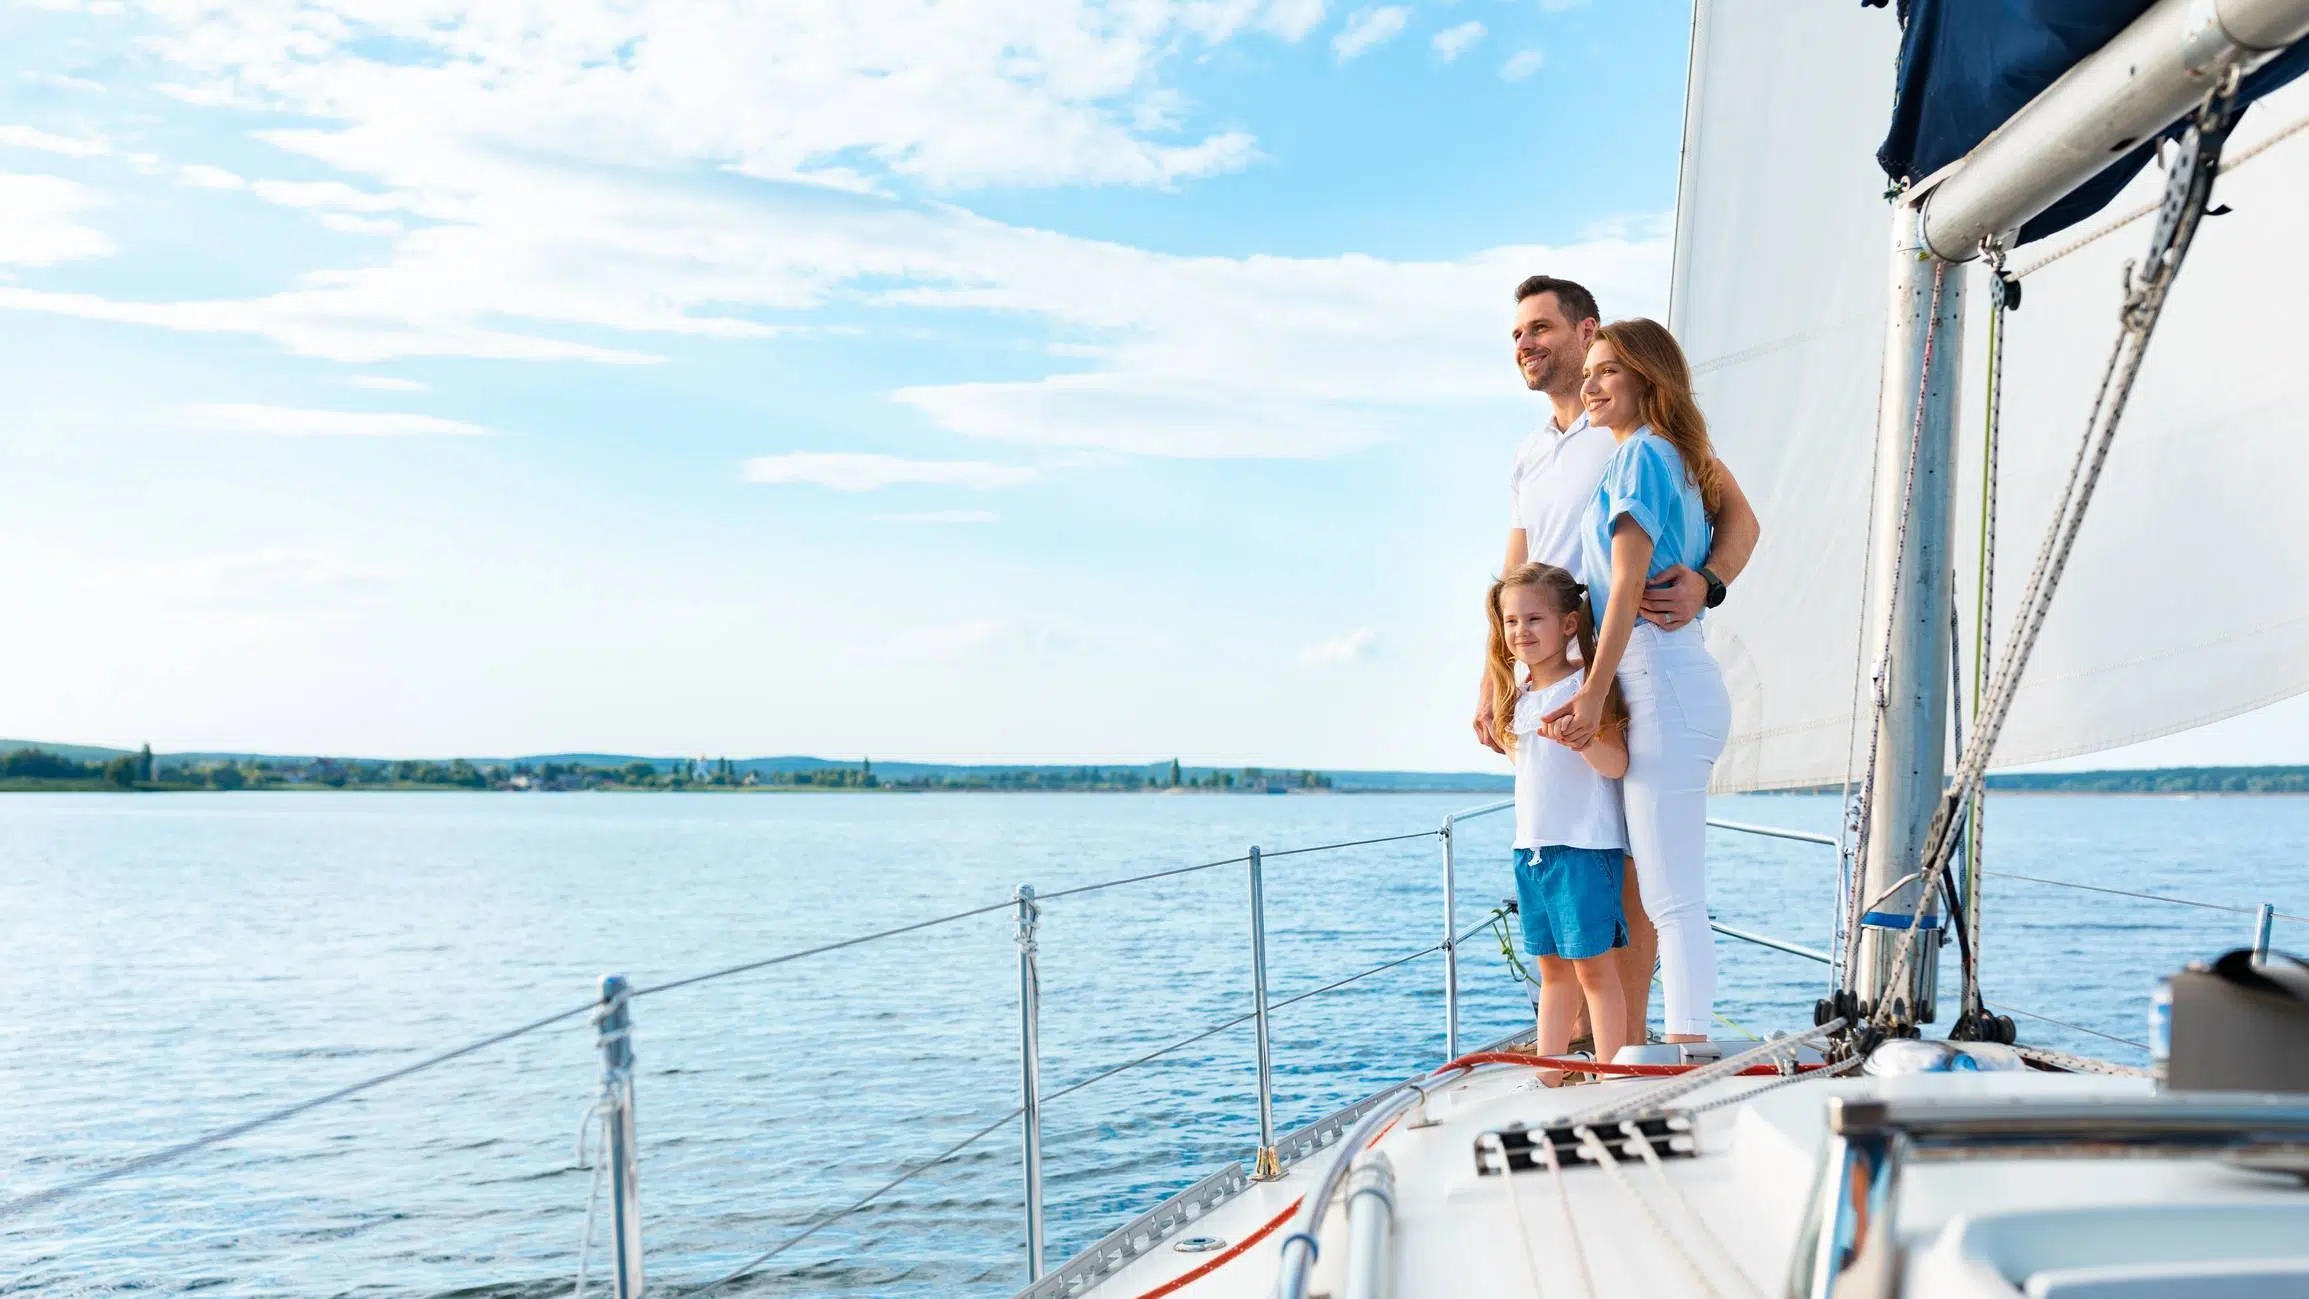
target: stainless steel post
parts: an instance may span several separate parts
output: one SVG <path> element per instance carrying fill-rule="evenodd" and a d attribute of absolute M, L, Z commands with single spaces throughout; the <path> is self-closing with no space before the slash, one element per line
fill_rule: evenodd
<path fill-rule="evenodd" d="M 641 1299 L 644 1283 L 641 1226 L 638 1196 L 638 1160 L 628 979 L 621 975 L 606 975 L 600 981 L 600 1008 L 597 1013 L 598 1039 L 603 1055 L 604 1102 L 607 1106 L 607 1149 L 611 1178 L 611 1209 L 614 1247 L 616 1299 Z"/>
<path fill-rule="evenodd" d="M 1044 1272 L 1045 1238 L 1042 1186 L 1039 1096 L 1039 994 L 1036 932 L 1040 911 L 1033 886 L 1021 884 L 1016 891 L 1021 1046 L 1022 1126 L 1022 1159 L 1029 1284 L 1040 1279 Z"/>
<path fill-rule="evenodd" d="M 1889 644 L 1887 659 L 1870 665 L 1879 728 L 1865 856 L 1858 885 L 1863 906 L 1855 968 L 1847 973 L 1864 1007 L 1902 1002 L 1901 1023 L 1925 1023 L 1934 1018 L 1941 916 L 1937 896 L 1925 896 L 1916 873 L 1938 803 L 1945 789 L 1952 646 L 1948 635 L 1953 595 L 1952 545 L 1955 527 L 1955 451 L 1961 371 L 1965 267 L 1935 259 L 1923 249 L 1916 207 L 1902 202 L 1893 208 L 1892 280 L 1878 428 L 1867 620 L 1863 632 L 1869 654 Z M 1923 927 L 1901 986 L 1887 987 L 1896 954 L 1910 926 Z"/>
<path fill-rule="evenodd" d="M 1275 1144 L 1272 1099 L 1270 1034 L 1263 898 L 1263 872 L 1260 848 L 1252 846 L 1248 855 L 1253 982 L 1257 1073 L 1258 1148 L 1253 1176 L 1258 1180 L 1275 1180 L 1282 1176 Z"/>
<path fill-rule="evenodd" d="M 1443 861 L 1443 904 L 1445 924 L 1441 946 L 1444 960 L 1446 1039 L 1446 1061 L 1455 1060 L 1461 1055 L 1456 943 L 1455 870 L 1455 825 L 1457 817 L 1455 813 L 1446 815 L 1441 830 Z"/>
<path fill-rule="evenodd" d="M 2268 960 L 2274 917 L 2273 904 L 2263 903 L 2258 906 L 2255 924 L 2255 932 L 2252 948 L 2252 960 L 2255 965 L 2265 965 Z"/>

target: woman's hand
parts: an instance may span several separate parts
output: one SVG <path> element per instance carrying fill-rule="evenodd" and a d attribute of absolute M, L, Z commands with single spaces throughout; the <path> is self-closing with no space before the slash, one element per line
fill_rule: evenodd
<path fill-rule="evenodd" d="M 1572 700 L 1547 714 L 1543 720 L 1547 723 L 1550 736 L 1558 742 L 1576 750 L 1584 749 L 1594 738 L 1601 726 L 1605 704 L 1605 692 L 1584 683 Z"/>

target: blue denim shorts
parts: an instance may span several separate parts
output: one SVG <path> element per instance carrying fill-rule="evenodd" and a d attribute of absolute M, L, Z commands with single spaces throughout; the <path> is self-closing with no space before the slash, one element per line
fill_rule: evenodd
<path fill-rule="evenodd" d="M 1515 849 L 1514 862 L 1520 920 L 1528 953 L 1579 961 L 1628 944 L 1622 904 L 1625 850 L 1548 846 L 1537 849 Z"/>

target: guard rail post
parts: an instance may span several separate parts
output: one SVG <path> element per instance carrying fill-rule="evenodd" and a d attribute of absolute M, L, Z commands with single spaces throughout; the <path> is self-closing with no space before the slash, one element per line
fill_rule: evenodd
<path fill-rule="evenodd" d="M 638 1149 L 636 1135 L 629 982 L 623 975 L 607 975 L 600 980 L 600 1006 L 596 1013 L 599 1044 L 603 1054 L 603 1080 L 607 1149 L 611 1178 L 611 1208 L 614 1249 L 616 1299 L 642 1299 L 644 1280 L 638 1186 Z"/>
<path fill-rule="evenodd" d="M 1276 1180 L 1282 1176 L 1275 1141 L 1273 1117 L 1269 1011 L 1263 895 L 1263 868 L 1260 848 L 1254 845 L 1248 850 L 1248 867 L 1257 1076 L 1258 1148 L 1253 1175 L 1256 1180 Z"/>
<path fill-rule="evenodd" d="M 2255 966 L 2265 965 L 2268 961 L 2274 915 L 2273 905 L 2264 901 L 2257 909 L 2252 947 L 2252 961 Z"/>
<path fill-rule="evenodd" d="M 1039 993 L 1036 932 L 1040 908 L 1032 885 L 1021 884 L 1016 891 L 1021 1049 L 1021 1126 L 1025 1224 L 1029 1284 L 1042 1278 L 1045 1267 L 1045 1238 L 1041 1156 L 1039 1074 Z"/>
<path fill-rule="evenodd" d="M 1446 1041 L 1445 1060 L 1455 1060 L 1461 1057 L 1455 892 L 1455 826 L 1458 813 L 1446 814 L 1441 827 L 1444 927 L 1441 945 L 1444 965 L 1444 998 Z"/>

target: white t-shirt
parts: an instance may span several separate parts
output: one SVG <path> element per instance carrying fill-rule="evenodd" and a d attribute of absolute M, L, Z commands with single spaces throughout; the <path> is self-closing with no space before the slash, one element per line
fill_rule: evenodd
<path fill-rule="evenodd" d="M 1572 699 L 1585 675 L 1577 670 L 1560 681 L 1521 693 L 1514 711 L 1516 835 L 1513 846 L 1520 849 L 1554 846 L 1604 849 L 1628 847 L 1620 782 L 1598 774 L 1579 753 L 1538 732 L 1544 715 Z"/>
<path fill-rule="evenodd" d="M 1511 477 L 1513 507 L 1511 526 L 1522 529 L 1527 539 L 1527 559 L 1577 571 L 1581 552 L 1581 525 L 1617 444 L 1609 429 L 1590 426 L 1584 412 L 1567 431 L 1557 432 L 1552 415 L 1527 437 L 1517 452 Z"/>

